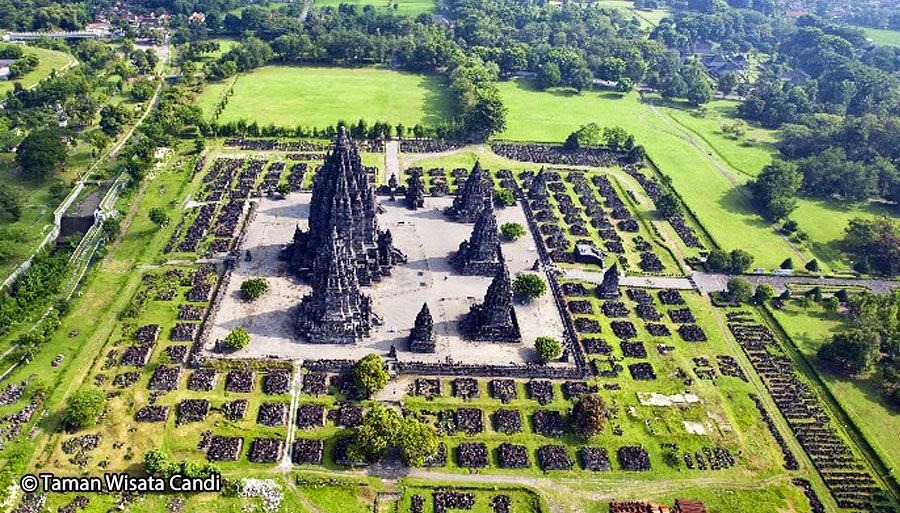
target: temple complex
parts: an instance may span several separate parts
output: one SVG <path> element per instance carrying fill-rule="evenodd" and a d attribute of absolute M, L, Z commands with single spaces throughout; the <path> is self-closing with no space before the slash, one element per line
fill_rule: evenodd
<path fill-rule="evenodd" d="M 469 312 L 461 322 L 460 328 L 466 338 L 476 341 L 497 342 L 522 342 L 520 330 L 512 302 L 512 286 L 508 270 L 505 264 L 501 259 L 497 273 L 489 286 L 483 302 L 472 306 Z"/>
<path fill-rule="evenodd" d="M 454 199 L 452 206 L 447 209 L 446 214 L 457 222 L 471 223 L 475 221 L 486 203 L 493 200 L 493 190 L 490 177 L 481 167 L 479 162 L 476 162 L 465 183 L 459 190 L 457 195 Z"/>
<path fill-rule="evenodd" d="M 495 212 L 491 201 L 486 201 L 477 218 L 470 239 L 460 243 L 458 251 L 451 257 L 450 263 L 461 275 L 473 275 L 494 276 L 498 272 L 502 258 L 500 247 L 500 241 Z"/>

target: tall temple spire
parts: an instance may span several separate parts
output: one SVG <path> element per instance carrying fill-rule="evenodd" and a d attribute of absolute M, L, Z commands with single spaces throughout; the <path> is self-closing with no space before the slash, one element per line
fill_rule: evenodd
<path fill-rule="evenodd" d="M 547 177 L 543 166 L 532 181 L 529 188 L 528 193 L 529 199 L 535 200 L 548 199 L 547 182 Z"/>
<path fill-rule="evenodd" d="M 622 295 L 618 289 L 619 279 L 617 263 L 615 263 L 605 271 L 603 277 L 601 284 L 597 286 L 596 291 L 597 296 L 602 299 L 614 299 L 618 298 Z"/>
<path fill-rule="evenodd" d="M 427 303 L 423 303 L 423 305 L 415 320 L 415 322 L 408 338 L 408 344 L 410 352 L 427 353 L 431 353 L 435 352 L 435 339 L 433 323 L 433 319 L 429 309 Z"/>
<path fill-rule="evenodd" d="M 360 281 L 364 284 L 369 284 L 388 274 L 392 263 L 385 267 L 385 258 L 379 263 L 374 262 L 379 251 L 379 231 L 376 217 L 377 203 L 374 190 L 362 162 L 357 148 L 343 127 L 339 128 L 332 147 L 315 176 L 309 213 L 309 229 L 304 232 L 298 228 L 287 255 L 291 269 L 304 277 L 309 277 L 316 262 L 316 256 L 326 244 L 332 229 L 336 230 L 339 237 L 346 241 L 358 271 Z M 394 249 L 390 249 L 399 258 L 403 256 Z M 382 246 L 385 239 L 381 238 Z"/>
<path fill-rule="evenodd" d="M 446 214 L 458 222 L 474 222 L 484 205 L 486 201 L 492 201 L 492 183 L 490 178 L 477 160 L 464 185 L 459 190 L 456 198 L 454 198 L 452 206 L 447 209 Z"/>
<path fill-rule="evenodd" d="M 354 343 L 368 336 L 373 322 L 378 319 L 372 314 L 370 299 L 360 292 L 354 260 L 346 241 L 334 227 L 330 230 L 326 243 L 320 250 L 315 260 L 313 276 L 311 280 L 312 292 L 302 299 L 297 318 L 297 328 L 299 333 L 312 343 Z"/>
<path fill-rule="evenodd" d="M 461 243 L 457 252 L 451 257 L 450 262 L 458 272 L 464 275 L 477 275 L 492 276 L 497 273 L 502 259 L 499 236 L 495 212 L 491 201 L 485 201 L 484 206 L 478 216 L 470 239 Z"/>
<path fill-rule="evenodd" d="M 521 342 L 521 335 L 512 301 L 512 286 L 508 270 L 505 264 L 501 259 L 498 271 L 487 290 L 483 303 L 472 306 L 467 316 L 462 320 L 461 329 L 465 336 L 470 340 L 494 342 Z"/>

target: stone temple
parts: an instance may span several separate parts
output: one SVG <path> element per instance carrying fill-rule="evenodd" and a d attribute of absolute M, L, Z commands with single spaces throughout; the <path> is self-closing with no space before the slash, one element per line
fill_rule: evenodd
<path fill-rule="evenodd" d="M 451 206 L 446 210 L 446 214 L 457 222 L 470 223 L 476 221 L 486 202 L 493 201 L 493 190 L 490 177 L 481 167 L 479 162 L 476 162 L 465 183 L 460 189 Z"/>
<path fill-rule="evenodd" d="M 460 243 L 459 250 L 450 258 L 450 263 L 461 275 L 474 275 L 493 276 L 497 274 L 502 258 L 501 249 L 496 217 L 493 206 L 492 201 L 485 201 L 476 221 L 470 239 Z"/>
<path fill-rule="evenodd" d="M 410 171 L 410 175 L 407 184 L 407 189 L 405 197 L 405 200 L 407 208 L 414 210 L 424 207 L 425 189 L 422 177 L 422 171 L 419 169 L 414 169 Z"/>
<path fill-rule="evenodd" d="M 381 321 L 373 314 L 369 297 L 360 292 L 354 260 L 346 238 L 341 236 L 335 227 L 331 227 L 325 244 L 321 247 L 314 262 L 310 280 L 313 292 L 303 298 L 300 305 L 296 323 L 297 331 L 311 343 L 343 344 L 355 343 L 369 336 L 372 325 Z"/>
<path fill-rule="evenodd" d="M 415 320 L 415 322 L 408 338 L 408 347 L 410 352 L 427 353 L 432 353 L 436 351 L 433 319 L 426 302 L 422 307 Z"/>
<path fill-rule="evenodd" d="M 617 264 L 615 263 L 604 272 L 603 279 L 600 285 L 597 286 L 596 291 L 597 297 L 601 299 L 617 299 L 622 295 L 618 289 L 619 279 Z"/>
<path fill-rule="evenodd" d="M 367 285 L 389 275 L 391 267 L 398 262 L 405 261 L 405 257 L 391 245 L 392 237 L 389 231 L 379 232 L 376 216 L 377 204 L 374 191 L 355 144 L 348 136 L 344 128 L 340 127 L 332 149 L 316 174 L 313 185 L 309 214 L 309 228 L 305 232 L 298 228 L 286 255 L 291 269 L 301 277 L 315 281 L 317 277 L 311 275 L 318 253 L 330 243 L 328 239 L 333 230 L 345 242 L 356 270 L 358 283 Z"/>
<path fill-rule="evenodd" d="M 522 338 L 512 302 L 512 286 L 505 262 L 501 260 L 497 273 L 489 286 L 483 302 L 472 306 L 469 312 L 462 320 L 460 327 L 466 338 L 476 341 L 499 342 L 521 342 Z"/>

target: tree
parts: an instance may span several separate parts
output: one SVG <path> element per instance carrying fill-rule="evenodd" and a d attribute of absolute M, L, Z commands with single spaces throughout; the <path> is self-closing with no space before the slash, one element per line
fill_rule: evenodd
<path fill-rule="evenodd" d="M 727 95 L 731 93 L 737 87 L 738 83 L 738 76 L 734 73 L 725 73 L 724 75 L 720 76 L 717 82 L 717 87 L 720 92 Z"/>
<path fill-rule="evenodd" d="M 657 199 L 656 204 L 657 211 L 662 218 L 669 219 L 681 213 L 680 205 L 674 195 L 669 192 L 665 192 Z"/>
<path fill-rule="evenodd" d="M 535 348 L 542 363 L 547 363 L 553 360 L 559 359 L 563 352 L 563 347 L 560 341 L 552 337 L 542 336 L 535 339 Z"/>
<path fill-rule="evenodd" d="M 383 358 L 379 354 L 371 353 L 360 359 L 354 366 L 352 371 L 355 384 L 359 390 L 363 392 L 367 397 L 371 396 L 386 386 L 390 378 L 390 376 L 386 369 Z"/>
<path fill-rule="evenodd" d="M 528 300 L 531 300 L 541 296 L 546 292 L 547 288 L 546 284 L 538 275 L 529 273 L 523 273 L 516 277 L 513 286 L 514 291 Z"/>
<path fill-rule="evenodd" d="M 159 477 L 169 475 L 172 471 L 174 465 L 171 461 L 167 453 L 159 449 L 150 449 L 144 456 L 144 468 L 146 473 L 150 475 Z"/>
<path fill-rule="evenodd" d="M 763 283 L 758 285 L 755 292 L 753 296 L 754 302 L 758 304 L 764 304 L 770 300 L 774 297 L 774 290 L 772 286 L 765 283 Z"/>
<path fill-rule="evenodd" d="M 243 281 L 241 284 L 240 290 L 245 300 L 250 301 L 254 301 L 267 292 L 269 288 L 268 283 L 264 278 L 254 278 Z"/>
<path fill-rule="evenodd" d="M 164 208 L 160 207 L 153 207 L 150 211 L 148 216 L 151 222 L 152 222 L 161 228 L 169 224 L 170 219 Z"/>
<path fill-rule="evenodd" d="M 856 375 L 868 372 L 873 368 L 879 357 L 879 338 L 876 332 L 863 328 L 857 328 L 835 334 L 830 341 L 819 349 L 817 356 L 822 360 L 838 370 L 850 375 Z"/>
<path fill-rule="evenodd" d="M 434 454 L 438 449 L 439 439 L 434 427 L 413 417 L 406 417 L 403 422 L 396 444 L 400 452 L 401 458 L 406 465 L 419 467 L 424 465 L 426 458 Z"/>
<path fill-rule="evenodd" d="M 131 111 L 124 105 L 118 105 L 106 104 L 100 111 L 101 120 L 99 124 L 103 132 L 109 136 L 113 136 L 120 132 L 125 125 L 131 120 Z"/>
<path fill-rule="evenodd" d="M 521 224 L 513 222 L 508 222 L 501 225 L 500 230 L 502 235 L 510 241 L 514 241 L 525 235 L 526 232 L 524 228 Z"/>
<path fill-rule="evenodd" d="M 900 227 L 892 218 L 885 216 L 880 216 L 873 219 L 865 219 L 857 218 L 851 219 L 845 231 L 845 235 L 842 243 L 843 247 L 863 269 L 870 269 L 875 272 L 887 276 L 894 276 L 900 271 Z"/>
<path fill-rule="evenodd" d="M 603 430 L 607 416 L 607 409 L 602 397 L 597 394 L 589 394 L 581 396 L 574 406 L 569 417 L 571 426 L 574 432 L 578 435 L 584 438 L 589 438 L 598 434 Z"/>
<path fill-rule="evenodd" d="M 813 259 L 808 262 L 804 266 L 807 271 L 814 272 L 818 272 L 820 268 L 817 259 Z"/>
<path fill-rule="evenodd" d="M 235 351 L 242 349 L 250 342 L 250 335 L 245 329 L 238 327 L 233 330 L 227 335 L 223 341 L 224 347 L 230 350 Z"/>
<path fill-rule="evenodd" d="M 733 301 L 740 303 L 748 302 L 754 293 L 753 285 L 747 279 L 740 277 L 733 277 L 727 283 L 727 290 Z"/>
<path fill-rule="evenodd" d="M 401 417 L 397 411 L 375 403 L 365 415 L 361 423 L 355 430 L 352 443 L 349 449 L 351 459 L 359 459 L 374 463 L 381 459 L 391 447 L 397 448 L 404 463 L 409 466 L 422 466 L 426 458 L 434 454 L 438 447 L 438 437 L 434 427 L 413 417 Z"/>
<path fill-rule="evenodd" d="M 785 270 L 789 270 L 794 269 L 794 264 L 792 258 L 788 257 L 780 264 L 780 268 Z"/>
<path fill-rule="evenodd" d="M 549 62 L 537 69 L 537 84 L 540 89 L 546 89 L 560 85 L 562 82 L 562 77 L 560 67 L 554 62 Z"/>
<path fill-rule="evenodd" d="M 748 186 L 759 208 L 766 217 L 774 222 L 784 218 L 796 208 L 796 195 L 803 181 L 803 177 L 795 164 L 780 161 L 776 161 L 764 167 L 757 179 L 749 183 Z"/>
<path fill-rule="evenodd" d="M 23 192 L 19 189 L 5 183 L 0 183 L 0 222 L 13 222 L 18 221 L 21 217 L 23 205 Z"/>
<path fill-rule="evenodd" d="M 39 181 L 51 177 L 66 161 L 67 156 L 66 147 L 58 130 L 48 128 L 32 130 L 20 143 L 16 152 L 16 161 L 26 179 Z"/>
<path fill-rule="evenodd" d="M 76 391 L 70 399 L 62 413 L 62 419 L 63 423 L 68 429 L 77 430 L 95 425 L 106 408 L 106 397 L 103 391 L 95 387 L 88 387 Z"/>
<path fill-rule="evenodd" d="M 571 151 L 585 147 L 595 147 L 600 146 L 603 141 L 603 130 L 595 123 L 588 123 L 580 127 L 568 136 L 564 144 L 564 149 Z"/>
<path fill-rule="evenodd" d="M 728 271 L 734 274 L 738 274 L 744 272 L 749 269 L 754 259 L 753 255 L 746 251 L 741 249 L 735 249 L 730 252 L 729 256 L 730 262 Z"/>

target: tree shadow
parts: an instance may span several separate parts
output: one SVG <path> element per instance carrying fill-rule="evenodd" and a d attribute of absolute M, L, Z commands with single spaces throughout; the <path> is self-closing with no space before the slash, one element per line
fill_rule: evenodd
<path fill-rule="evenodd" d="M 423 115 L 422 124 L 429 126 L 438 126 L 450 121 L 454 114 L 451 108 L 451 103 L 447 88 L 443 87 L 435 77 L 427 75 L 422 76 L 418 84 L 425 93 L 422 105 Z"/>

